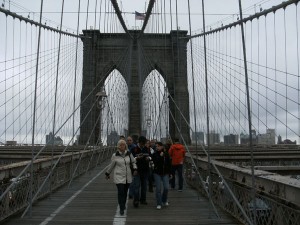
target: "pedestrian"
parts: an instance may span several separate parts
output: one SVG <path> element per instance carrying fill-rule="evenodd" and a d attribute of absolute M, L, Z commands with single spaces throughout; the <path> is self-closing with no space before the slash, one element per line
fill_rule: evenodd
<path fill-rule="evenodd" d="M 127 142 L 128 150 L 132 153 L 134 149 L 136 146 L 136 144 L 134 144 L 133 140 L 134 139 L 130 136 L 127 137 Z"/>
<path fill-rule="evenodd" d="M 113 175 L 114 183 L 116 184 L 118 192 L 118 202 L 120 210 L 120 215 L 124 215 L 124 212 L 127 198 L 127 194 L 129 186 L 132 181 L 132 176 L 131 165 L 134 170 L 135 170 L 133 174 L 133 175 L 137 173 L 137 169 L 136 162 L 134 158 L 130 152 L 128 150 L 126 143 L 127 142 L 122 139 L 118 141 L 117 146 L 117 151 L 113 154 L 111 158 L 111 162 L 105 174 L 106 175 L 106 179 L 110 179 L 110 175 L 113 170 Z"/>
<path fill-rule="evenodd" d="M 153 192 L 154 177 L 153 176 L 153 161 L 151 161 L 153 160 L 149 161 L 149 168 L 148 185 L 148 190 L 149 192 Z M 150 141 L 151 140 L 147 140 L 145 146 L 148 152 L 148 153 L 152 159 L 152 157 L 155 151 L 152 147 Z"/>
<path fill-rule="evenodd" d="M 172 145 L 171 146 L 169 150 L 169 154 L 172 160 L 172 178 L 170 181 L 172 190 L 173 189 L 175 189 L 175 174 L 177 170 L 178 180 L 178 191 L 181 192 L 182 192 L 183 188 L 183 165 L 186 152 L 186 151 L 183 145 L 179 143 L 179 139 L 175 137 L 174 142 L 176 142 Z"/>
<path fill-rule="evenodd" d="M 169 178 L 171 176 L 171 159 L 167 151 L 166 152 L 162 142 L 157 142 L 156 145 L 156 151 L 153 155 L 154 170 L 153 173 L 156 187 L 156 191 L 155 192 L 157 209 L 161 209 L 162 206 L 167 206 L 169 205 L 168 200 Z M 161 187 L 163 187 L 163 189 L 161 192 Z"/>
<path fill-rule="evenodd" d="M 127 141 L 128 151 L 129 149 L 130 153 L 134 153 L 133 152 L 136 147 L 136 144 L 134 144 L 133 139 L 131 136 L 129 136 L 127 137 Z M 131 184 L 130 183 L 129 192 L 129 199 L 133 199 L 134 193 L 134 181 Z M 134 178 L 133 176 L 133 180 L 135 179 Z"/>
<path fill-rule="evenodd" d="M 149 174 L 149 162 L 152 160 L 145 145 L 147 140 L 145 136 L 140 136 L 138 139 L 138 143 L 136 147 L 133 151 L 132 153 L 135 158 L 137 166 L 137 173 L 134 177 L 133 181 L 134 189 L 134 198 L 133 203 L 134 207 L 138 207 L 139 203 L 145 205 L 147 205 L 146 196 L 147 190 L 147 186 Z"/>

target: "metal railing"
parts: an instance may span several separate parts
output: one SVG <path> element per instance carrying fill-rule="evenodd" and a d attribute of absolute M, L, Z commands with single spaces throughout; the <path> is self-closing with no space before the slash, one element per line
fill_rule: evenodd
<path fill-rule="evenodd" d="M 203 162 L 197 164 L 197 160 L 194 158 L 195 163 L 188 159 L 185 165 L 185 174 L 186 182 L 204 196 L 208 196 L 207 194 L 211 189 L 210 197 L 215 205 L 229 213 L 244 224 L 249 224 L 245 218 L 237 204 L 236 199 L 254 225 L 296 225 L 300 224 L 300 205 L 296 204 L 293 202 L 286 200 L 279 188 L 280 184 L 278 183 L 278 187 L 272 183 L 274 192 L 267 191 L 262 187 L 257 188 L 255 192 L 255 205 L 251 193 L 251 188 L 244 179 L 240 182 L 233 173 L 239 173 L 239 171 L 232 170 L 232 177 L 225 175 L 221 177 L 216 171 L 211 171 L 211 179 L 207 170 L 203 165 Z M 230 192 L 236 197 L 232 199 Z M 255 223 L 253 222 L 253 218 L 255 218 Z M 197 169 L 195 164 L 198 165 Z M 203 181 L 199 177 L 200 175 Z"/>
<path fill-rule="evenodd" d="M 69 153 L 64 155 L 48 180 L 39 193 L 37 199 L 38 200 L 50 194 L 58 188 L 68 183 L 72 179 L 81 175 L 100 164 L 107 159 L 111 157 L 112 152 L 115 151 L 115 147 L 103 147 L 105 148 L 94 149 L 73 153 Z M 25 162 L 13 164 L 9 167 L 5 166 L 0 169 L 1 176 L 2 178 L 0 188 L 0 195 L 7 189 L 10 184 L 14 182 L 14 185 L 4 197 L 0 203 L 0 221 L 1 221 L 24 210 L 29 205 L 30 185 L 30 173 L 28 172 L 17 180 L 13 174 L 18 174 L 27 163 Z M 34 166 L 32 190 L 33 196 L 41 186 L 49 173 L 51 169 L 51 158 L 45 158 L 43 159 L 39 159 L 34 162 Z"/>

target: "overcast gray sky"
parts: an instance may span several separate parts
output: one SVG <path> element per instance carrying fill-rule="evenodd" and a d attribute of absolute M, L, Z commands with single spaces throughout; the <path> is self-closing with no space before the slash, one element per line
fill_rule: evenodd
<path fill-rule="evenodd" d="M 102 32 L 106 31 L 102 24 L 108 24 L 104 22 L 109 21 L 113 14 L 108 12 L 113 11 L 109 0 L 81 0 L 79 32 L 83 29 L 94 27 L 99 28 L 99 21 L 101 21 L 100 30 Z M 238 0 L 205 0 L 205 16 L 207 29 L 214 28 L 236 21 L 238 16 Z M 149 1 L 143 0 L 124 0 L 118 2 L 123 14 L 128 29 L 136 29 L 136 27 L 142 25 L 142 21 L 136 21 L 134 13 L 136 11 L 144 13 Z M 38 21 L 39 20 L 40 4 L 42 2 L 35 0 L 17 0 L 11 1 L 5 0 L 3 3 L 5 8 L 22 15 Z M 59 27 L 60 23 L 61 9 L 62 0 L 44 0 L 43 15 L 43 23 L 53 27 Z M 63 30 L 67 30 L 70 32 L 76 32 L 77 26 L 78 4 L 78 0 L 65 0 L 63 19 Z M 267 9 L 282 2 L 281 0 L 242 0 L 244 17 L 246 17 L 262 10 Z M 202 29 L 202 17 L 201 0 L 190 0 L 192 34 L 200 33 Z M 176 0 L 156 0 L 162 6 L 166 5 L 165 13 L 168 26 L 165 32 L 169 32 L 170 29 L 176 29 Z M 187 0 L 177 0 L 178 27 L 182 30 L 189 30 L 188 9 Z M 294 56 L 288 59 L 289 63 L 288 72 L 297 73 L 297 67 L 290 66 L 297 64 L 295 44 L 290 45 L 291 41 L 295 41 L 295 39 L 288 41 L 287 51 L 293 53 L 287 56 Z M 278 65 L 277 69 L 284 71 L 284 60 L 278 60 Z M 0 46 L 0 57 L 4 59 L 4 46 Z M 278 30 L 283 29 L 282 20 L 278 21 Z M 5 36 L 0 35 L 0 40 L 4 43 Z M 256 63 L 263 64 L 255 60 L 255 56 L 251 60 Z M 173 14 L 170 14 L 170 2 L 172 6 L 171 10 Z M 18 43 L 17 38 L 15 38 L 16 47 Z M 12 32 L 11 26 L 9 27 L 10 34 Z M 4 19 L 0 23 L 4 26 Z M 252 54 L 257 56 L 257 51 Z M 277 53 L 278 55 L 283 56 L 284 54 Z M 254 39 L 253 45 L 257 44 Z M 295 30 L 293 24 L 291 29 Z M 294 140 L 298 137 L 293 137 L 292 140 Z M 172 28 L 170 24 L 172 18 Z M 295 122 L 294 126 L 299 126 Z M 7 59 L 11 58 L 8 54 Z M 89 1 L 89 7 L 86 6 Z M 288 37 L 294 37 L 293 34 Z M 252 49 L 248 47 L 249 52 Z M 296 15 L 293 12 L 292 16 Z M 291 24 L 286 25 L 291 27 Z M 287 12 L 287 19 L 289 15 Z M 14 55 L 17 57 L 18 53 Z"/>
<path fill-rule="evenodd" d="M 204 0 L 205 7 L 206 21 L 207 26 L 217 27 L 221 25 L 221 23 L 225 24 L 236 20 L 238 12 L 238 0 Z M 87 26 L 89 28 L 95 25 L 95 8 L 96 10 L 96 27 L 99 27 L 99 19 L 100 3 L 102 3 L 101 12 L 106 12 L 111 11 L 111 5 L 109 0 L 81 0 L 80 30 L 85 29 L 86 25 L 87 11 L 87 4 L 89 3 L 88 12 L 89 10 Z M 143 13 L 149 2 L 145 0 L 118 0 L 119 6 L 124 13 L 123 16 L 128 28 L 130 29 L 135 26 L 141 24 L 140 21 L 135 21 L 134 11 L 137 11 Z M 17 0 L 11 1 L 10 6 L 8 0 L 5 0 L 5 8 L 11 8 L 11 11 L 15 11 L 26 16 L 31 12 L 30 17 L 38 21 L 38 12 L 40 12 L 40 1 L 34 0 Z M 44 7 L 43 11 L 44 23 L 46 19 L 48 24 L 54 21 L 57 27 L 60 24 L 61 0 L 44 0 Z M 77 25 L 78 0 L 65 0 L 64 15 L 63 24 L 66 28 L 70 28 L 76 31 Z M 283 2 L 279 0 L 243 0 L 242 3 L 243 9 L 245 16 L 257 12 L 261 9 L 259 8 L 266 9 Z M 201 0 L 190 0 L 190 5 L 192 25 L 192 31 L 200 33 L 202 27 L 202 17 Z M 178 0 L 177 2 L 178 24 L 181 29 L 188 29 L 189 25 L 188 20 L 188 7 L 187 0 Z M 156 0 L 166 8 L 165 10 L 167 19 L 170 19 L 170 4 L 171 2 L 173 19 L 175 22 L 176 8 L 176 0 Z M 102 15 L 102 19 L 104 19 L 104 15 Z"/>

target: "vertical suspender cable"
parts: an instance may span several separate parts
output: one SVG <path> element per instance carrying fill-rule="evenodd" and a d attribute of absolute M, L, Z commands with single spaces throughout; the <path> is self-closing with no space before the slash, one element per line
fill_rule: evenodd
<path fill-rule="evenodd" d="M 60 25 L 59 42 L 57 60 L 56 76 L 54 99 L 54 105 L 53 112 L 54 110 L 53 121 L 52 131 L 53 137 L 52 144 L 51 161 L 51 168 L 53 164 L 53 160 L 54 154 L 53 152 L 54 148 L 54 139 L 56 120 L 56 116 L 57 96 L 58 83 L 59 69 L 60 63 L 59 65 L 60 59 L 61 44 L 62 28 L 63 15 L 64 5 L 64 0 L 62 1 L 61 18 Z M 50 190 L 52 187 L 50 183 L 50 185 Z M 48 173 L 52 173 L 52 168 L 51 171 Z"/>
<path fill-rule="evenodd" d="M 297 63 L 298 79 L 298 118 L 300 118 L 300 103 L 299 105 L 300 99 L 300 81 L 299 77 L 300 73 L 300 64 L 299 47 L 299 39 L 298 22 L 298 8 L 296 4 L 296 25 L 297 47 Z M 298 119 L 298 141 L 300 144 L 300 122 Z"/>
<path fill-rule="evenodd" d="M 73 101 L 73 125 L 72 129 L 73 139 L 75 135 L 75 112 L 76 97 L 76 93 L 77 75 L 77 69 L 78 51 L 78 40 L 79 38 L 77 37 L 76 40 L 76 50 L 75 61 L 74 78 L 74 84 Z M 78 37 L 79 33 L 79 29 L 80 11 L 80 6 L 81 0 L 78 0 L 78 10 L 77 27 L 77 35 Z"/>
<path fill-rule="evenodd" d="M 196 149 L 196 156 L 198 156 L 197 139 L 197 128 L 196 121 L 197 123 L 196 116 L 196 104 L 195 95 L 196 97 L 195 90 L 195 85 L 194 68 L 193 51 L 193 47 L 192 38 L 189 39 L 190 43 L 191 59 L 191 64 L 192 82 L 193 99 L 193 103 L 194 119 L 194 130 Z M 189 32 L 191 36 L 192 34 L 191 27 L 191 23 L 190 6 L 190 0 L 188 0 L 188 9 L 189 27 Z M 198 160 L 197 161 L 198 163 Z"/>
<path fill-rule="evenodd" d="M 25 38 L 25 44 L 26 42 L 24 52 L 25 52 L 24 54 L 25 56 L 24 58 L 25 62 L 24 60 L 25 66 L 25 87 L 27 87 L 27 49 L 28 33 L 28 26 L 26 23 Z M 24 137 L 23 141 L 24 143 L 28 144 L 27 137 L 27 124 L 28 124 L 26 121 L 25 128 L 26 137 Z M 28 110 L 25 110 L 25 120 L 28 121 L 28 117 L 27 116 Z M 25 109 L 27 109 L 27 98 L 25 98 Z M 25 96 L 27 94 L 26 92 Z"/>
<path fill-rule="evenodd" d="M 22 126 L 21 123 L 21 116 L 20 118 L 21 112 L 21 97 L 20 95 L 21 91 L 20 86 L 21 88 L 20 82 L 21 84 L 21 76 L 19 76 L 19 88 L 18 93 L 19 97 L 18 95 L 19 103 L 18 102 L 19 113 L 18 117 L 19 123 L 19 131 L 17 131 L 21 133 Z M 21 57 L 22 41 L 21 43 L 22 38 L 21 21 L 20 19 L 19 23 L 20 21 L 20 28 L 19 33 L 20 31 L 19 38 L 19 64 L 18 69 L 19 69 L 18 73 L 21 74 L 21 68 L 20 70 L 21 61 Z M 19 143 L 21 143 L 21 135 L 19 135 Z"/>
<path fill-rule="evenodd" d="M 257 78 L 258 76 L 257 81 L 258 83 L 257 88 L 258 88 L 257 92 L 260 93 L 260 62 L 260 40 L 259 23 L 259 19 L 257 19 L 257 75 L 258 73 Z M 258 98 L 257 111 L 258 109 L 257 118 L 257 127 L 259 134 L 260 132 L 260 101 L 260 94 L 258 94 Z"/>
<path fill-rule="evenodd" d="M 265 68 L 265 86 L 266 84 L 265 90 L 265 94 L 266 104 L 265 108 L 266 116 L 265 114 L 266 120 L 266 127 L 268 127 L 268 91 L 267 87 L 268 73 L 268 43 L 267 26 L 267 22 L 266 24 L 267 19 L 267 15 L 265 15 L 265 45 L 266 46 L 265 49 L 265 65 L 266 63 Z"/>
<path fill-rule="evenodd" d="M 284 43 L 285 59 L 285 88 L 286 92 L 285 101 L 286 119 L 285 121 L 286 133 L 286 138 L 284 139 L 287 139 L 288 125 L 288 103 L 288 92 L 287 81 L 288 83 L 287 76 L 288 78 L 287 71 L 287 45 L 286 28 L 286 11 L 284 7 Z"/>
<path fill-rule="evenodd" d="M 177 33 L 176 37 L 177 47 L 177 75 L 176 73 L 177 77 L 179 73 L 179 67 L 180 69 L 179 63 L 179 59 L 180 49 L 179 51 L 180 46 L 179 39 L 179 35 L 178 28 L 179 30 L 178 21 L 178 1 L 176 0 L 176 29 Z M 175 92 L 176 88 L 175 83 L 176 85 L 175 78 L 174 80 L 174 99 L 177 99 L 177 97 L 175 97 Z M 179 129 L 181 132 L 181 118 L 180 116 L 179 125 Z M 177 119 L 176 114 L 174 115 L 175 119 Z M 179 108 L 180 108 L 180 106 L 182 105 L 178 104 Z M 178 102 L 179 104 L 179 101 Z"/>
<path fill-rule="evenodd" d="M 94 29 L 96 29 L 96 19 L 97 15 L 96 17 L 97 14 L 96 9 L 97 11 L 97 5 L 98 1 L 96 0 L 95 3 L 95 12 L 94 19 L 95 17 L 94 22 Z M 78 33 L 77 34 L 78 36 Z M 78 38 L 77 37 L 77 39 L 78 39 Z"/>
<path fill-rule="evenodd" d="M 170 4 L 169 2 L 170 6 L 170 17 L 171 25 L 171 29 L 170 29 L 171 31 L 173 27 L 172 24 L 172 2 L 171 1 L 173 0 L 170 0 Z"/>
<path fill-rule="evenodd" d="M 207 65 L 207 56 L 206 41 L 206 37 L 205 32 L 206 34 L 205 23 L 205 19 L 204 0 L 202 0 L 202 12 L 203 26 L 203 30 L 204 36 L 203 34 L 204 48 L 204 58 L 205 74 L 205 78 L 206 96 L 206 104 L 207 128 L 207 143 L 208 161 L 208 175 L 210 180 L 212 180 L 211 177 L 211 167 L 210 148 L 210 140 L 209 117 L 209 109 L 208 90 L 208 84 Z M 212 202 L 211 195 L 212 188 L 211 186 L 211 182 L 209 182 L 209 191 L 208 195 L 210 202 Z"/>
<path fill-rule="evenodd" d="M 36 114 L 37 94 L 38 73 L 39 58 L 40 48 L 41 28 L 43 27 L 39 26 L 38 41 L 37 51 L 36 66 L 35 82 L 34 97 L 33 113 L 32 136 L 32 151 L 30 175 L 30 184 L 29 203 L 29 212 L 30 218 L 32 215 L 32 206 L 33 182 L 33 163 L 34 153 L 34 149 L 35 137 L 34 139 L 35 133 L 35 126 Z M 41 24 L 42 19 L 43 5 L 43 0 L 41 0 L 40 15 L 39 23 Z"/>
<path fill-rule="evenodd" d="M 276 21 L 275 10 L 274 12 L 274 20 L 273 24 L 274 34 L 274 53 L 275 51 L 274 58 L 274 64 L 275 80 L 275 119 L 274 117 L 275 121 L 275 129 L 277 132 L 277 48 L 276 31 Z"/>
<path fill-rule="evenodd" d="M 99 30 L 100 32 L 101 22 L 101 13 L 102 15 L 101 11 L 102 5 L 102 0 L 100 1 L 99 12 Z"/>
<path fill-rule="evenodd" d="M 15 42 L 14 44 L 15 38 L 15 20 L 13 17 L 13 24 L 12 28 L 13 32 L 12 43 L 13 43 L 12 50 L 12 59 L 13 57 L 12 64 L 12 84 L 15 84 L 14 79 L 15 75 L 14 72 L 15 74 L 14 68 L 15 70 L 15 55 L 14 57 L 15 49 Z M 12 138 L 14 141 L 15 134 L 15 130 L 14 132 L 15 127 L 15 123 L 14 113 L 12 113 Z M 12 109 L 15 109 L 15 105 L 14 101 L 15 97 L 15 85 L 12 85 L 12 94 L 11 92 L 12 98 Z"/>
<path fill-rule="evenodd" d="M 5 28 L 5 61 L 4 65 L 5 73 L 5 91 L 4 89 L 5 95 L 5 120 L 4 125 L 5 131 L 4 140 L 7 140 L 7 131 L 6 133 L 7 127 L 7 45 L 8 47 L 7 41 L 8 39 L 7 30 L 8 32 L 7 27 L 8 27 L 7 24 L 7 17 L 6 15 Z"/>
<path fill-rule="evenodd" d="M 87 31 L 88 18 L 89 14 L 88 16 L 89 12 L 89 0 L 88 0 L 87 5 L 87 10 L 86 14 L 87 12 L 86 17 L 86 29 Z"/>
<path fill-rule="evenodd" d="M 250 145 L 251 157 L 251 163 L 252 183 L 252 195 L 254 206 L 254 211 L 255 213 L 256 211 L 255 191 L 254 166 L 253 153 L 252 133 L 251 131 L 252 125 L 251 116 L 250 101 L 249 90 L 248 77 L 247 62 L 246 53 L 246 49 L 244 33 L 244 28 L 242 15 L 242 11 L 241 0 L 237 0 L 239 1 L 239 4 L 240 22 L 242 41 L 243 51 L 244 65 L 245 75 L 245 79 L 247 99 L 248 122 L 249 130 L 249 136 L 250 140 L 249 141 Z M 256 216 L 254 212 L 253 224 L 255 225 L 256 223 Z"/>

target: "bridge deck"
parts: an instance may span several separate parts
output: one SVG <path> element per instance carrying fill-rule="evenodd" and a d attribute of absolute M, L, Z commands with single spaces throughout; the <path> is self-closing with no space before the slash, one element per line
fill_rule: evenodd
<path fill-rule="evenodd" d="M 148 205 L 142 205 L 137 208 L 133 207 L 131 200 L 128 201 L 127 208 L 124 216 L 120 216 L 117 207 L 117 191 L 115 185 L 110 181 L 105 181 L 103 172 L 107 163 L 99 166 L 92 171 L 75 180 L 70 188 L 64 187 L 33 206 L 32 217 L 20 218 L 16 217 L 6 221 L 6 225 L 28 224 L 32 225 L 39 224 L 59 225 L 64 224 L 72 225 L 77 224 L 85 225 L 94 224 L 144 224 L 182 224 L 203 224 L 207 225 L 214 224 L 224 224 L 228 225 L 239 224 L 229 215 L 219 210 L 221 219 L 216 218 L 210 209 L 208 200 L 199 195 L 191 188 L 185 187 L 183 192 L 169 191 L 169 199 L 170 205 L 159 210 L 156 209 L 154 193 L 147 193 L 147 197 Z"/>

